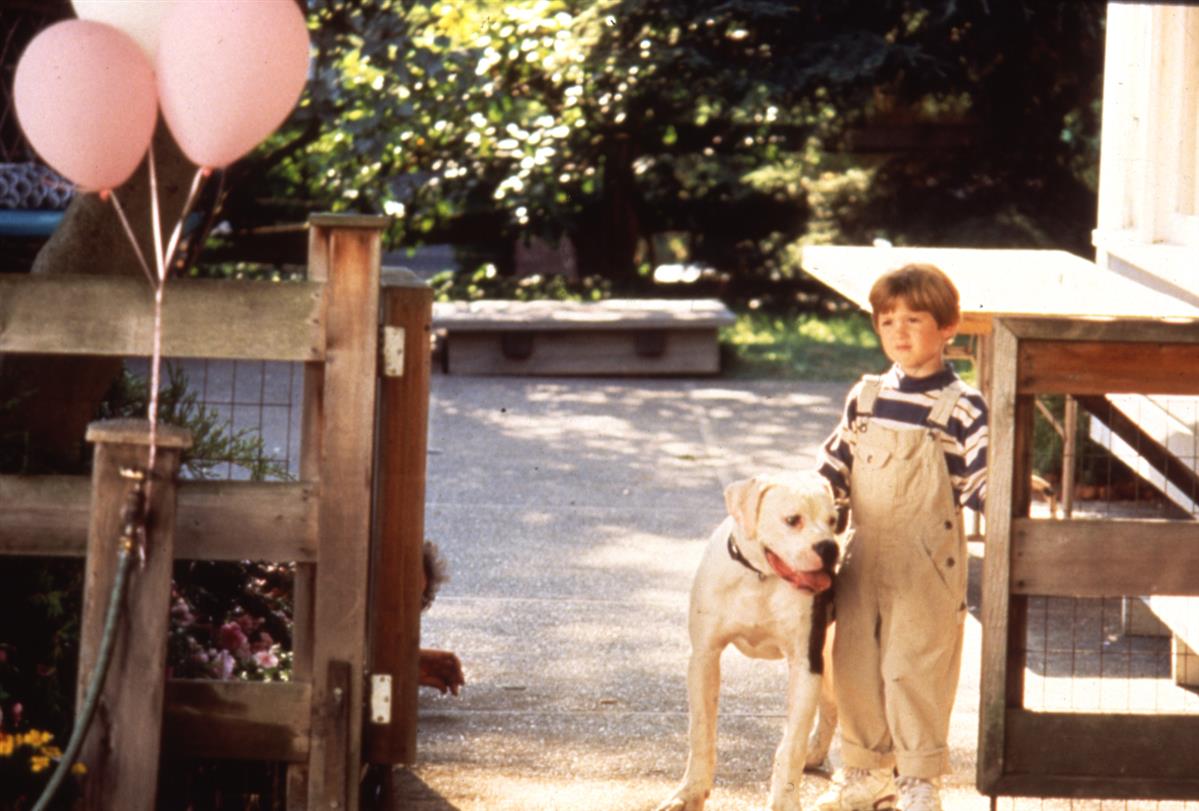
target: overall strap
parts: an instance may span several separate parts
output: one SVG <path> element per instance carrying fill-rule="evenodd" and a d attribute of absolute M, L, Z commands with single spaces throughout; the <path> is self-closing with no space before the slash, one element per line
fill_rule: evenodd
<path fill-rule="evenodd" d="M 954 383 L 944 388 L 931 408 L 926 421 L 926 425 L 946 430 L 954 409 L 962 394 L 960 386 Z"/>
<path fill-rule="evenodd" d="M 882 380 L 880 376 L 874 375 L 865 375 L 862 379 L 862 384 L 857 397 L 857 417 L 862 418 L 872 416 L 875 404 L 882 386 Z"/>

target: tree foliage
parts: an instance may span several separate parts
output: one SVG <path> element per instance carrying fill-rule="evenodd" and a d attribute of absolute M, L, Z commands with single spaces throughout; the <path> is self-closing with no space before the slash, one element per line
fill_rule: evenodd
<path fill-rule="evenodd" d="M 307 93 L 293 117 L 253 158 L 231 166 L 216 197 L 234 230 L 301 219 L 311 210 L 352 210 L 396 215 L 389 246 L 437 242 L 468 243 L 491 253 L 502 271 L 511 269 L 505 253 L 516 238 L 573 239 L 583 273 L 599 273 L 623 287 L 639 283 L 638 266 L 684 258 L 712 265 L 738 280 L 778 278 L 794 265 L 794 247 L 811 242 L 863 242 L 880 236 L 899 243 L 1056 245 L 1087 254 L 1094 218 L 1104 6 L 1100 0 L 1050 4 L 1016 0 L 578 0 L 296 0 L 307 7 L 316 56 Z M 293 238 L 291 261 L 304 261 Z M 652 236 L 677 234 L 670 246 Z"/>
<path fill-rule="evenodd" d="M 635 285 L 638 262 L 661 261 L 649 236 L 682 233 L 690 256 L 741 278 L 785 273 L 789 247 L 806 242 L 887 239 L 937 244 L 1044 244 L 1083 250 L 1093 221 L 1102 45 L 1102 3 L 1042 4 L 980 0 L 811 0 L 801 3 L 758 0 L 528 0 L 467 3 L 313 0 L 309 10 L 318 56 L 310 91 L 263 170 L 279 199 L 301 206 L 397 214 L 392 244 L 444 241 L 499 246 L 517 237 L 572 238 L 582 269 Z M 231 207 L 231 217 L 262 216 L 261 194 Z"/>

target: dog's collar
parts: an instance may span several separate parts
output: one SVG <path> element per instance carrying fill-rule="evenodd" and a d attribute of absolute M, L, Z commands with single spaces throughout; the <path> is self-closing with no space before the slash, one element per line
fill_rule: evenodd
<path fill-rule="evenodd" d="M 730 531 L 727 541 L 727 549 L 730 557 L 756 574 L 760 580 L 765 580 L 767 576 L 748 561 L 741 552 L 734 539 L 734 534 Z"/>

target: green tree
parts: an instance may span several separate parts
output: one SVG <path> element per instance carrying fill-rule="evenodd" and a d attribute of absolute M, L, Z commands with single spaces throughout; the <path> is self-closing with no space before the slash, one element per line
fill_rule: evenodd
<path fill-rule="evenodd" d="M 501 246 L 517 236 L 572 237 L 583 269 L 635 285 L 637 256 L 658 232 L 686 232 L 692 255 L 742 279 L 779 277 L 788 267 L 787 247 L 805 241 L 889 239 L 939 244 L 1056 244 L 1084 251 L 1093 216 L 1104 7 L 1098 2 L 1044 6 L 1023 3 L 725 0 L 528 0 L 512 3 L 339 2 L 319 0 L 309 6 L 320 57 L 309 94 L 266 171 L 280 198 L 308 206 L 402 213 L 393 242 L 451 241 Z M 231 201 L 230 216 L 247 218 L 264 213 Z"/>

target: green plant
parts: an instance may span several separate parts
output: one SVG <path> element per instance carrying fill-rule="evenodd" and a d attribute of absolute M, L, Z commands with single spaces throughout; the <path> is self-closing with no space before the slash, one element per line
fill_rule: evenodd
<path fill-rule="evenodd" d="M 181 368 L 167 362 L 165 366 L 165 384 L 160 389 L 159 422 L 185 427 L 192 434 L 192 447 L 182 455 L 182 468 L 194 478 L 211 478 L 218 465 L 229 462 L 245 470 L 251 480 L 278 480 L 290 478 L 286 468 L 279 462 L 266 455 L 262 436 L 254 429 L 231 430 L 217 411 L 203 404 L 196 393 L 190 389 L 187 377 Z M 116 383 L 101 407 L 99 418 L 144 417 L 148 404 L 148 384 L 144 379 L 126 370 Z"/>

